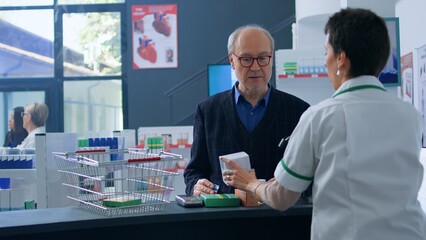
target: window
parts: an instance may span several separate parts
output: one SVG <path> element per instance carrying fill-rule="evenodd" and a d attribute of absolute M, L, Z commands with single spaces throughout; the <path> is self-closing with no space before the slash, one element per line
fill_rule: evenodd
<path fill-rule="evenodd" d="M 47 132 L 76 132 L 83 136 L 87 131 L 110 131 L 123 129 L 125 125 L 123 120 L 122 91 L 122 62 L 126 59 L 121 42 L 126 38 L 126 34 L 123 30 L 123 21 L 126 11 L 125 0 L 0 0 L 0 26 L 2 30 L 0 37 L 0 88 L 3 92 L 0 96 L 3 100 L 0 111 L 5 116 L 0 121 L 0 136 L 4 136 L 8 129 L 7 119 L 11 110 L 18 104 L 23 105 L 32 102 L 44 102 L 48 105 L 50 112 L 46 127 Z M 25 102 L 5 101 L 18 94 L 29 94 L 33 92 L 43 93 L 35 99 L 25 96 Z"/>
<path fill-rule="evenodd" d="M 33 77 L 53 77 L 53 10 L 45 9 L 47 10 L 22 10 L 0 11 L 0 29 L 2 29 L 2 34 L 0 34 L 0 78 Z"/>
<path fill-rule="evenodd" d="M 121 74 L 120 14 L 116 12 L 104 12 L 100 13 L 97 12 L 93 13 L 68 13 L 63 15 L 64 43 L 64 76 L 85 76 L 108 75 L 114 75 Z"/>
<path fill-rule="evenodd" d="M 1 0 L 0 3 L 0 7 L 19 6 L 38 6 L 47 5 L 51 5 L 53 4 L 53 0 Z"/>
<path fill-rule="evenodd" d="M 58 0 L 58 3 L 61 4 L 96 4 L 113 3 L 125 3 L 125 0 Z"/>
<path fill-rule="evenodd" d="M 122 97 L 120 80 L 110 80 L 106 81 L 68 81 L 64 82 L 64 132 L 72 132 L 85 133 L 91 131 L 116 130 L 122 130 L 123 119 L 122 116 L 122 108 L 121 101 Z"/>

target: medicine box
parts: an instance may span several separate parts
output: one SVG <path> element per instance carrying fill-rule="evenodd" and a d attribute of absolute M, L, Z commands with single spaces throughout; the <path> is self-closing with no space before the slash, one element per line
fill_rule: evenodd
<path fill-rule="evenodd" d="M 204 203 L 205 208 L 206 207 L 235 207 L 240 205 L 240 199 L 234 194 L 201 194 L 201 197 Z"/>
<path fill-rule="evenodd" d="M 259 201 L 254 194 L 250 193 L 248 193 L 244 191 L 237 189 L 235 189 L 235 195 L 241 200 L 241 204 L 246 207 L 252 207 L 259 206 Z"/>
<path fill-rule="evenodd" d="M 223 157 L 227 158 L 227 159 L 231 160 L 236 163 L 242 168 L 247 171 L 250 171 L 251 169 L 250 159 L 248 154 L 244 152 L 239 152 L 235 153 L 226 155 L 219 156 L 219 160 L 220 159 Z M 225 162 L 220 160 L 220 164 L 222 172 L 222 175 L 225 171 L 232 170 Z"/>
<path fill-rule="evenodd" d="M 107 207 L 120 207 L 133 206 L 140 205 L 142 202 L 140 198 L 136 198 L 129 196 L 119 196 L 121 197 L 112 198 L 103 200 L 103 205 Z"/>

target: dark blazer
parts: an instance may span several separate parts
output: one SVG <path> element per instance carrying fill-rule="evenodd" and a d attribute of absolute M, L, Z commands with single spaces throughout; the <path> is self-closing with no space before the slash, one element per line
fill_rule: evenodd
<path fill-rule="evenodd" d="M 297 124 L 301 115 L 309 106 L 309 104 L 294 96 L 272 88 L 271 89 L 270 97 L 265 115 L 253 132 L 249 133 L 242 124 L 235 110 L 234 89 L 233 89 L 215 95 L 210 97 L 198 104 L 195 114 L 193 144 L 191 150 L 191 158 L 185 171 L 184 176 L 186 187 L 186 194 L 192 195 L 194 186 L 198 180 L 204 178 L 208 179 L 212 182 L 219 185 L 219 189 L 218 193 L 233 193 L 234 188 L 226 186 L 222 179 L 220 164 L 218 157 L 222 155 L 243 151 L 249 155 L 251 166 L 256 172 L 257 179 L 264 179 L 268 180 L 273 177 L 274 171 L 278 163 L 282 158 L 286 144 L 281 148 L 278 147 L 280 140 L 289 136 Z"/>
<path fill-rule="evenodd" d="M 28 134 L 26 130 L 24 129 L 21 130 L 23 131 L 18 132 L 11 130 L 8 132 L 7 133 L 5 137 L 5 141 L 3 147 L 9 147 L 13 148 L 22 143 L 22 141 L 26 138 Z"/>

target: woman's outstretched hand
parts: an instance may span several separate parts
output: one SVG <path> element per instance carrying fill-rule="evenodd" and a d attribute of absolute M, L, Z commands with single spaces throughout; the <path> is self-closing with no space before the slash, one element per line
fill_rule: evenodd
<path fill-rule="evenodd" d="M 248 172 L 243 169 L 236 163 L 224 157 L 220 158 L 220 160 L 228 164 L 232 169 L 233 170 L 228 171 L 223 172 L 223 179 L 226 184 L 234 187 L 241 190 L 246 191 L 250 191 L 249 189 L 249 185 L 251 185 L 258 182 L 258 181 L 255 174 L 255 170 L 253 169 L 249 172 Z"/>

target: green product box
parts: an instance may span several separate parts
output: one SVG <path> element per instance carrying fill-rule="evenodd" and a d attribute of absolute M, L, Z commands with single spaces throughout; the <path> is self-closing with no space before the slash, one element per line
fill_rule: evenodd
<path fill-rule="evenodd" d="M 142 203 L 141 199 L 137 198 L 130 197 L 126 196 L 128 197 L 120 197 L 103 200 L 103 205 L 107 207 L 121 207 L 136 206 L 141 204 Z"/>
<path fill-rule="evenodd" d="M 206 207 L 233 207 L 240 206 L 240 199 L 234 194 L 201 194 L 201 197 L 204 203 L 205 208 Z"/>
<path fill-rule="evenodd" d="M 36 209 L 36 205 L 35 200 L 26 200 L 24 203 L 24 209 Z"/>

